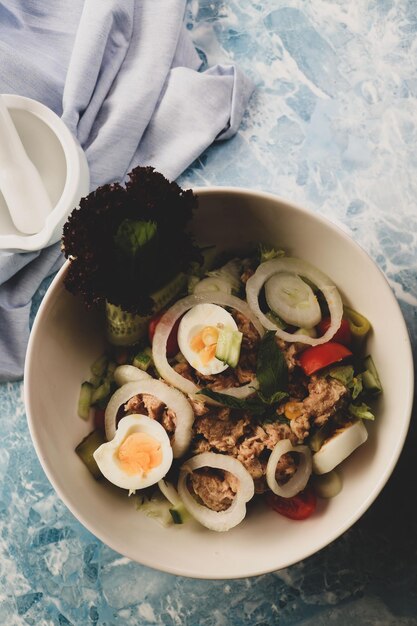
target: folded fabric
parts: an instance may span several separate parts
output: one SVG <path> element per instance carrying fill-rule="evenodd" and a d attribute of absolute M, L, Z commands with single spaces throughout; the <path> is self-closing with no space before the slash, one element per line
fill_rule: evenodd
<path fill-rule="evenodd" d="M 186 0 L 48 0 L 38 3 L 34 0 L 8 0 L 0 5 L 0 92 L 24 95 L 41 101 L 60 115 L 85 149 L 90 169 L 91 189 L 114 180 L 123 181 L 127 173 L 136 165 L 151 165 L 173 181 L 212 141 L 230 138 L 237 130 L 254 86 L 235 66 L 216 66 L 200 72 L 201 62 L 183 22 Z M 54 272 L 63 261 L 58 244 L 37 253 L 5 254 L 0 255 L 0 381 L 16 380 L 22 377 L 25 351 L 29 334 L 29 318 L 31 301 L 43 278 Z"/>

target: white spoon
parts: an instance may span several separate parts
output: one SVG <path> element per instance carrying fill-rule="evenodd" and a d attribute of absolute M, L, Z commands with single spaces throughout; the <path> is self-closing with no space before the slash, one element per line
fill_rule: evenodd
<path fill-rule="evenodd" d="M 4 101 L 0 94 L 0 188 L 15 226 L 19 231 L 25 234 L 34 234 L 42 230 L 46 219 L 52 208 L 51 202 L 39 173 L 34 165 L 27 155 Z"/>

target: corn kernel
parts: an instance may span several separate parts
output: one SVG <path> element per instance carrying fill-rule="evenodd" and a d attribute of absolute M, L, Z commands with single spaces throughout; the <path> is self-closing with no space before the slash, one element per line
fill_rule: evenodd
<path fill-rule="evenodd" d="M 287 419 L 292 420 L 297 418 L 301 416 L 302 412 L 303 405 L 301 402 L 291 401 L 286 403 L 284 409 L 284 413 L 287 418 Z"/>

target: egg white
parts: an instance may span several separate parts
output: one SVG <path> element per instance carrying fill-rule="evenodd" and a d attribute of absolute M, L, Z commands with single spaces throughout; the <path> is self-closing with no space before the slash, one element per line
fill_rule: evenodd
<path fill-rule="evenodd" d="M 313 471 L 317 474 L 323 474 L 331 471 L 351 454 L 354 450 L 365 442 L 368 437 L 368 433 L 361 419 L 346 426 L 343 430 L 339 429 L 334 435 L 323 444 L 319 451 L 313 455 Z"/>
<path fill-rule="evenodd" d="M 114 439 L 102 445 L 92 454 L 100 470 L 107 480 L 119 487 L 127 489 L 131 492 L 148 487 L 156 483 L 166 475 L 172 464 L 173 454 L 169 438 L 166 431 L 159 422 L 145 415 L 131 414 L 122 418 L 119 422 Z M 136 432 L 147 433 L 161 444 L 162 460 L 160 464 L 150 470 L 144 475 L 140 473 L 132 475 L 125 472 L 117 456 L 119 447 L 128 436 Z"/>
<path fill-rule="evenodd" d="M 220 373 L 227 369 L 228 365 L 214 357 L 206 364 L 203 363 L 198 353 L 191 349 L 190 342 L 204 327 L 211 326 L 219 328 L 226 327 L 232 330 L 238 330 L 237 325 L 231 314 L 221 307 L 217 305 L 209 303 L 196 304 L 182 317 L 178 330 L 178 344 L 181 352 L 190 365 L 199 372 L 204 375 L 215 375 Z"/>

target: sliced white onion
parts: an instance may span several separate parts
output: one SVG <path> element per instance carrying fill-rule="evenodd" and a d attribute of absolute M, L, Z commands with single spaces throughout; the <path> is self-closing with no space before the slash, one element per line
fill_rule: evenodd
<path fill-rule="evenodd" d="M 283 320 L 289 324 L 303 327 L 311 329 L 318 324 L 321 319 L 321 312 L 319 304 L 315 295 L 311 287 L 297 275 L 286 272 L 279 272 L 272 275 L 265 283 L 265 295 L 268 306 L 275 313 Z"/>
<path fill-rule="evenodd" d="M 135 382 L 140 380 L 151 379 L 152 377 L 146 372 L 132 365 L 129 365 L 121 365 L 116 368 L 114 372 L 114 379 L 117 385 L 120 387 L 130 382 Z"/>
<path fill-rule="evenodd" d="M 276 330 L 277 335 L 287 342 L 298 342 L 313 345 L 318 345 L 329 341 L 333 336 L 340 326 L 343 313 L 343 305 L 339 292 L 329 277 L 307 262 L 297 258 L 283 257 L 270 260 L 259 265 L 254 275 L 249 278 L 246 285 L 247 303 L 266 329 Z M 323 336 L 316 338 L 312 337 L 307 334 L 297 333 L 291 334 L 280 328 L 261 311 L 259 304 L 259 294 L 266 281 L 274 275 L 283 272 L 305 277 L 320 289 L 327 302 L 329 308 L 331 323 L 328 329 Z"/>
<path fill-rule="evenodd" d="M 266 471 L 266 478 L 269 488 L 277 495 L 287 498 L 291 497 L 303 490 L 307 483 L 312 472 L 312 461 L 310 449 L 306 445 L 293 446 L 289 439 L 281 439 L 275 446 L 268 460 Z M 285 484 L 281 485 L 276 481 L 276 467 L 282 455 L 291 452 L 296 452 L 301 456 L 299 464 L 295 473 Z"/>
<path fill-rule="evenodd" d="M 239 258 L 234 258 L 221 267 L 207 272 L 208 277 L 220 278 L 224 282 L 230 286 L 232 293 L 237 293 L 239 290 L 241 285 L 241 281 L 240 277 L 242 269 L 242 260 Z"/>
<path fill-rule="evenodd" d="M 158 482 L 158 486 L 161 492 L 165 497 L 174 507 L 182 503 L 177 491 L 174 486 L 163 478 Z"/>
<path fill-rule="evenodd" d="M 184 505 L 191 515 L 204 526 L 212 530 L 221 532 L 229 530 L 241 522 L 246 514 L 246 503 L 254 496 L 254 483 L 251 476 L 241 462 L 231 456 L 209 452 L 205 452 L 191 458 L 184 463 L 180 470 L 178 485 L 179 495 Z M 219 469 L 232 473 L 239 481 L 238 490 L 228 510 L 216 512 L 197 502 L 189 491 L 187 484 L 187 476 L 195 470 L 207 467 Z"/>
<path fill-rule="evenodd" d="M 185 453 L 189 446 L 192 436 L 192 428 L 194 420 L 194 414 L 191 405 L 185 396 L 179 391 L 160 381 L 151 378 L 128 383 L 119 388 L 110 399 L 105 412 L 105 426 L 106 436 L 108 440 L 112 440 L 116 432 L 116 420 L 118 411 L 121 405 L 124 405 L 131 398 L 139 394 L 149 394 L 156 397 L 175 413 L 176 417 L 176 426 L 174 435 L 171 443 L 173 451 L 174 458 L 179 458 Z"/>
<path fill-rule="evenodd" d="M 178 389 L 191 396 L 195 395 L 199 391 L 199 387 L 193 382 L 183 377 L 171 367 L 166 356 L 167 341 L 174 324 L 183 314 L 197 304 L 210 303 L 233 308 L 244 315 L 254 326 L 261 337 L 264 333 L 264 329 L 245 301 L 231 295 L 219 292 L 215 293 L 210 292 L 186 297 L 176 302 L 163 316 L 158 323 L 153 339 L 152 351 L 153 361 L 160 376 L 166 381 Z M 245 398 L 253 394 L 257 383 L 253 381 L 243 386 L 220 391 L 234 397 Z"/>
<path fill-rule="evenodd" d="M 232 293 L 232 287 L 230 283 L 221 277 L 214 277 L 210 277 L 204 278 L 197 283 L 196 284 L 193 289 L 193 294 L 196 295 L 209 292 L 214 293 L 222 292 L 230 294 Z"/>
<path fill-rule="evenodd" d="M 299 334 L 303 334 L 313 338 L 316 338 L 317 336 L 317 332 L 315 328 L 298 328 L 295 332 Z"/>

